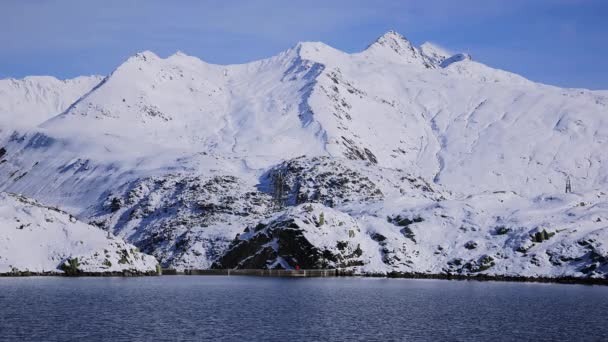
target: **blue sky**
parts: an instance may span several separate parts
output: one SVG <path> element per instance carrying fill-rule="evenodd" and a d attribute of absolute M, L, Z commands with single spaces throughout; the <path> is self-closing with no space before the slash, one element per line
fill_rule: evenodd
<path fill-rule="evenodd" d="M 398 31 L 418 45 L 428 40 L 455 52 L 469 52 L 476 59 L 489 65 L 518 73 L 536 81 L 563 86 L 608 90 L 608 1 L 604 0 L 385 0 L 311 0 L 293 1 L 266 0 L 148 1 L 120 0 L 89 1 L 83 0 L 0 0 L 0 78 L 42 74 L 65 78 L 86 74 L 107 74 L 129 56 L 141 50 L 151 50 L 164 57 L 179 50 L 212 63 L 240 63 L 273 55 L 301 41 L 322 41 L 339 49 L 350 52 L 362 50 L 378 36 L 390 29 Z"/>

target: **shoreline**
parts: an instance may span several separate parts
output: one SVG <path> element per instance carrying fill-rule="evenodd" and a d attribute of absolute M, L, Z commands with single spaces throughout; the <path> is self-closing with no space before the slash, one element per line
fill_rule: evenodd
<path fill-rule="evenodd" d="M 494 275 L 479 274 L 475 275 L 445 274 L 433 274 L 410 272 L 392 272 L 385 274 L 381 273 L 355 274 L 349 271 L 335 270 L 259 270 L 229 270 L 221 269 L 219 270 L 187 270 L 180 272 L 174 270 L 163 270 L 163 275 L 223 275 L 275 277 L 345 277 L 378 278 L 425 279 L 475 281 L 491 281 L 514 282 L 543 283 L 575 284 L 594 285 L 608 285 L 608 278 L 580 278 L 568 276 L 560 277 L 537 277 Z M 172 273 L 164 273 L 169 271 Z"/>
<path fill-rule="evenodd" d="M 125 271 L 117 272 L 119 271 L 109 272 L 81 272 L 77 274 L 68 274 L 61 272 L 54 271 L 42 272 L 18 271 L 20 272 L 16 272 L 0 273 L 0 278 L 5 278 L 12 277 L 16 278 L 25 277 L 64 277 L 68 278 L 89 277 L 138 277 L 159 276 L 159 274 L 155 272 L 139 272 Z"/>
<path fill-rule="evenodd" d="M 474 275 L 446 274 L 435 274 L 402 272 L 358 274 L 348 271 L 333 269 L 284 270 L 250 269 L 193 269 L 181 271 L 173 269 L 163 269 L 161 275 L 154 272 L 132 272 L 128 271 L 118 272 L 83 272 L 76 275 L 69 275 L 59 272 L 22 272 L 0 273 L 0 278 L 15 277 L 35 277 L 39 276 L 62 277 L 136 277 L 185 275 L 190 276 L 246 276 L 269 277 L 307 278 L 316 277 L 349 277 L 372 278 L 430 279 L 445 280 L 474 281 L 490 281 L 532 283 L 581 284 L 579 285 L 608 285 L 608 278 L 579 278 L 570 276 L 560 277 L 538 277 L 495 275 L 480 274 Z"/>

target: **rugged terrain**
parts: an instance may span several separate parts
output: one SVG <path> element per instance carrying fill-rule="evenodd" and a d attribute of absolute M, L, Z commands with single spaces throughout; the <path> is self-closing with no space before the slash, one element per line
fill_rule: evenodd
<path fill-rule="evenodd" d="M 360 53 L 348 54 L 318 42 L 300 43 L 275 57 L 240 65 L 212 65 L 180 52 L 165 59 L 146 51 L 133 56 L 102 80 L 81 91 L 77 100 L 54 90 L 48 98 L 30 98 L 17 94 L 0 106 L 2 117 L 24 117 L 21 123 L 3 122 L 0 149 L 0 190 L 19 193 L 64 210 L 102 231 L 122 238 L 155 257 L 166 268 L 340 268 L 368 274 L 404 273 L 552 277 L 608 278 L 608 213 L 607 190 L 608 92 L 558 88 L 529 81 L 520 76 L 478 63 L 470 55 L 449 53 L 427 42 L 418 48 L 397 32 L 388 32 Z M 564 193 L 566 178 L 570 177 L 574 192 Z M 62 104 L 52 115 L 47 103 Z"/>
<path fill-rule="evenodd" d="M 48 207 L 19 195 L 0 193 L 0 274 L 18 275 L 37 274 L 66 274 L 70 275 L 89 274 L 156 274 L 158 262 L 152 257 L 141 253 L 137 248 L 121 239 L 80 221 L 71 215 L 56 208 Z"/>

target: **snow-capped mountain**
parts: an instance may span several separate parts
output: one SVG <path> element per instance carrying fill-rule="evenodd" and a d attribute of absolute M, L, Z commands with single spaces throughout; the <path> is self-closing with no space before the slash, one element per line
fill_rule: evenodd
<path fill-rule="evenodd" d="M 61 80 L 48 76 L 31 76 L 20 79 L 6 79 L 0 80 L 0 122 L 4 128 L 13 126 L 20 127 L 35 126 L 64 111 L 70 105 L 90 90 L 102 80 L 102 76 L 84 76 L 65 80 Z"/>
<path fill-rule="evenodd" d="M 571 175 L 580 189 L 593 189 L 604 182 L 606 170 L 602 163 L 602 146 L 608 136 L 605 114 L 608 104 L 608 98 L 600 92 L 562 89 L 530 82 L 519 76 L 477 63 L 465 55 L 454 55 L 437 64 L 399 34 L 390 31 L 364 51 L 356 54 L 346 54 L 321 43 L 302 43 L 276 57 L 243 65 L 225 66 L 212 65 L 179 53 L 164 60 L 149 52 L 138 54 L 123 64 L 96 89 L 73 105 L 64 113 L 45 123 L 43 127 L 51 132 L 66 131 L 69 136 L 76 126 L 86 137 L 103 134 L 151 145 L 237 157 L 254 162 L 263 157 L 275 161 L 302 155 L 323 155 L 369 160 L 388 167 L 408 167 L 420 174 L 459 191 L 510 190 L 521 192 L 555 191 L 563 187 L 565 174 Z"/>
<path fill-rule="evenodd" d="M 480 64 L 466 54 L 451 54 L 430 43 L 417 47 L 396 32 L 389 31 L 360 53 L 348 54 L 318 42 L 300 43 L 275 57 L 240 65 L 213 65 L 181 53 L 163 59 L 148 51 L 135 55 L 57 115 L 32 130 L 17 130 L 1 144 L 0 189 L 23 194 L 62 208 L 105 229 L 111 230 L 159 259 L 166 266 L 182 268 L 233 267 L 292 267 L 299 262 L 297 246 L 312 245 L 305 254 L 324 255 L 329 259 L 312 264 L 316 267 L 348 266 L 362 272 L 444 272 L 603 277 L 606 264 L 603 188 L 608 184 L 605 145 L 608 138 L 607 92 L 560 88 L 535 83 L 520 76 Z M 569 175 L 576 193 L 563 197 L 565 182 Z M 552 252 L 556 259 L 566 255 L 559 266 L 543 257 Z M 579 214 L 574 203 L 588 203 Z M 327 224 L 319 224 L 321 213 L 327 217 Z M 259 252 L 262 256 L 254 262 L 248 258 Z M 547 202 L 541 198 L 555 198 L 557 202 Z M 505 233 L 493 234 L 502 226 Z"/>

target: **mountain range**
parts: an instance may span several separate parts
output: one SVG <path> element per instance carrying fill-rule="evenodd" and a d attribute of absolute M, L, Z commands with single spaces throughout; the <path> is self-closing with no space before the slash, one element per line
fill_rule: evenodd
<path fill-rule="evenodd" d="M 24 201 L 58 207 L 81 222 L 155 257 L 163 267 L 182 269 L 235 268 L 341 268 L 364 274 L 408 273 L 542 277 L 608 278 L 608 152 L 608 91 L 560 88 L 533 82 L 521 76 L 484 65 L 467 54 L 452 54 L 428 42 L 418 47 L 391 30 L 360 52 L 349 54 L 319 42 L 302 42 L 274 57 L 241 65 L 213 65 L 179 52 L 165 59 L 147 51 L 134 55 L 105 77 L 92 76 L 63 81 L 47 77 L 0 80 L 0 191 L 19 194 Z M 73 256 L 66 251 L 57 258 L 58 268 Z M 13 259 L 10 265 L 22 271 L 29 267 Z M 13 220 L 11 211 L 5 210 L 2 219 Z M 12 239 L 0 240 L 8 252 Z M 567 179 L 574 191 L 565 193 Z"/>

